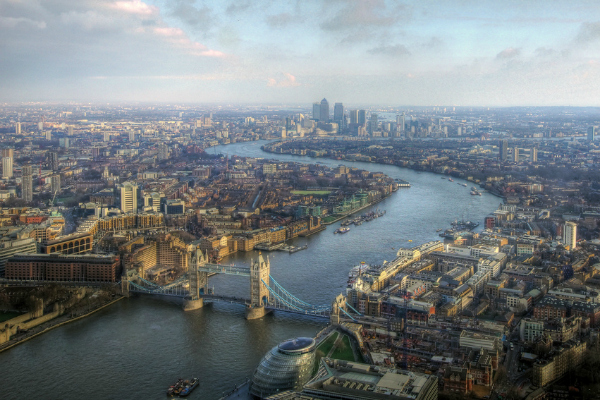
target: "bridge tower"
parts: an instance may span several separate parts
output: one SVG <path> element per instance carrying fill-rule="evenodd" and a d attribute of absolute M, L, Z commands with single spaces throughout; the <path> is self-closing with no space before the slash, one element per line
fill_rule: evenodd
<path fill-rule="evenodd" d="M 198 309 L 203 307 L 203 299 L 200 295 L 207 293 L 208 281 L 208 273 L 198 271 L 198 267 L 206 263 L 206 259 L 201 250 L 197 248 L 195 251 L 190 252 L 188 265 L 189 289 L 190 294 L 189 297 L 185 298 L 183 305 L 184 311 L 189 311 Z"/>
<path fill-rule="evenodd" d="M 334 300 L 331 307 L 330 322 L 333 325 L 339 325 L 340 323 L 340 310 L 345 308 L 346 297 L 342 294 L 339 294 Z"/>
<path fill-rule="evenodd" d="M 270 284 L 270 263 L 268 257 L 264 259 L 260 252 L 256 262 L 252 259 L 250 270 L 250 304 L 247 305 L 246 312 L 246 317 L 248 320 L 261 318 L 269 312 L 265 307 L 270 301 L 270 296 L 268 288 L 263 283 Z"/>

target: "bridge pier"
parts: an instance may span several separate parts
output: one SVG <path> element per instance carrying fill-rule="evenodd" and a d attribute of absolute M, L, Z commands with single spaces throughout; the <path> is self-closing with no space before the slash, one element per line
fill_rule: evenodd
<path fill-rule="evenodd" d="M 263 306 L 257 307 L 248 306 L 247 308 L 246 306 L 246 319 L 249 320 L 259 319 L 263 317 L 272 311 L 267 309 Z"/>
<path fill-rule="evenodd" d="M 195 298 L 197 299 L 191 298 L 184 298 L 183 303 L 183 310 L 186 311 L 190 311 L 199 309 L 203 307 L 204 299 L 202 298 Z"/>

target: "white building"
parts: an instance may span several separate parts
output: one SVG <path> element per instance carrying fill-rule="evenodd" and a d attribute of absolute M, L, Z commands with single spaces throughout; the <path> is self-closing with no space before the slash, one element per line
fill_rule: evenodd
<path fill-rule="evenodd" d="M 2 177 L 5 178 L 12 178 L 13 176 L 13 158 L 11 157 L 2 157 Z"/>
<path fill-rule="evenodd" d="M 564 225 L 564 245 L 569 247 L 570 250 L 574 250 L 576 248 L 577 234 L 577 224 L 568 220 Z"/>
<path fill-rule="evenodd" d="M 136 213 L 138 208 L 137 201 L 137 193 L 138 187 L 135 183 L 129 182 L 125 182 L 121 187 L 120 191 L 121 197 L 121 211 L 125 213 L 129 212 Z"/>

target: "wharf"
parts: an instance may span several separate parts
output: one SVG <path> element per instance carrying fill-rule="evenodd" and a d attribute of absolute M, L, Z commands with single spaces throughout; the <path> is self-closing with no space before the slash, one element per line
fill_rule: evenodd
<path fill-rule="evenodd" d="M 284 247 L 285 244 L 286 243 L 283 242 L 274 244 L 268 243 L 261 243 L 254 246 L 254 250 L 271 251 L 278 250 Z"/>
<path fill-rule="evenodd" d="M 302 233 L 297 236 L 301 237 L 307 237 L 312 235 L 323 231 L 326 230 L 326 226 L 325 225 L 321 225 L 320 227 L 313 229 L 305 233 Z"/>
<path fill-rule="evenodd" d="M 331 221 L 326 222 L 322 222 L 323 225 L 330 225 L 347 217 L 350 215 L 354 214 L 361 211 L 382 201 L 391 195 L 387 195 L 374 202 L 368 204 L 364 206 L 343 214 L 339 214 L 339 217 Z"/>

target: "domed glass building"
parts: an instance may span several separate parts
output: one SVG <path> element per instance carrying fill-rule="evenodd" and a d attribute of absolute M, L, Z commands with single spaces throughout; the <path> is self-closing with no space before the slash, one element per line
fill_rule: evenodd
<path fill-rule="evenodd" d="M 262 398 L 287 390 L 301 390 L 304 384 L 308 382 L 314 369 L 315 361 L 315 351 L 316 347 L 314 339 L 306 337 L 300 337 L 293 339 L 287 340 L 271 349 L 264 357 L 256 369 L 251 383 L 250 392 L 255 397 Z"/>

